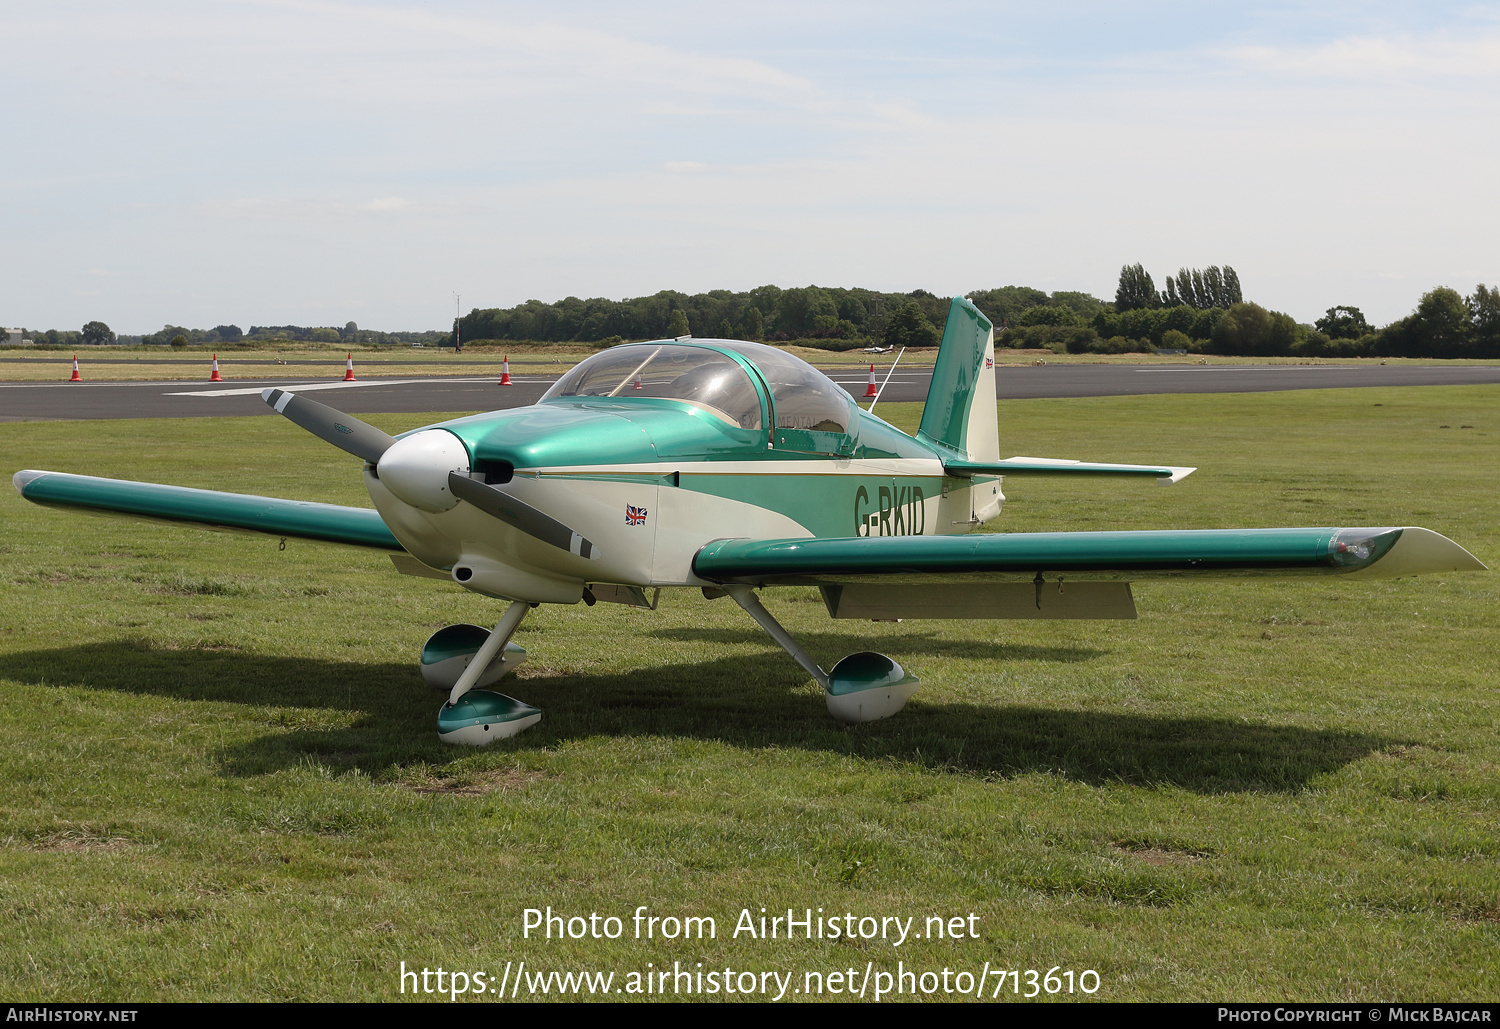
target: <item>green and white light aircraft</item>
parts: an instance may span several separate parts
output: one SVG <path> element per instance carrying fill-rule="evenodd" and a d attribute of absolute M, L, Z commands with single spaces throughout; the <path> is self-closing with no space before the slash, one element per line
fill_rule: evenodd
<path fill-rule="evenodd" d="M 773 347 L 748 342 L 683 338 L 617 346 L 589 358 L 561 377 L 535 405 L 456 419 L 395 436 L 292 391 L 268 388 L 262 396 L 279 414 L 363 461 L 372 510 L 34 470 L 17 472 L 13 482 L 26 499 L 43 504 L 190 522 L 390 550 L 398 571 L 444 579 L 509 604 L 493 630 L 462 624 L 437 631 L 422 649 L 421 666 L 427 681 L 449 692 L 437 719 L 443 740 L 482 745 L 535 724 L 541 711 L 489 688 L 526 657 L 511 638 L 528 611 L 539 604 L 619 602 L 653 609 L 661 588 L 680 587 L 735 600 L 824 688 L 829 713 L 851 723 L 887 717 L 902 709 L 919 680 L 888 657 L 864 651 L 822 669 L 759 602 L 758 587 L 817 585 L 832 618 L 1134 618 L 1130 579 L 1181 577 L 1314 576 L 1388 577 L 1485 568 L 1461 546 L 1430 530 L 1412 527 L 980 534 L 970 531 L 999 514 L 1006 475 L 1117 475 L 1176 483 L 1195 469 L 1000 457 L 992 325 L 971 302 L 953 299 L 918 433 L 910 437 L 865 409 L 817 369 Z"/>

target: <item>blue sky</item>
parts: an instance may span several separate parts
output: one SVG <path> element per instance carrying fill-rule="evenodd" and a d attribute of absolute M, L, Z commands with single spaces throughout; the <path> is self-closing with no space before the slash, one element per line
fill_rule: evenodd
<path fill-rule="evenodd" d="M 445 327 L 458 292 L 465 310 L 526 300 L 812 283 L 954 293 L 1014 283 L 1112 296 L 1120 265 L 1142 261 L 1159 281 L 1182 265 L 1233 264 L 1250 298 L 1309 322 L 1335 303 L 1359 306 L 1377 323 L 1403 316 L 1430 287 L 1500 283 L 1500 4 L 892 3 L 342 3 L 308 0 L 53 2 L 0 2 L 0 324 L 72 328 L 96 317 L 127 333 L 174 324 L 344 324 L 389 328 Z"/>

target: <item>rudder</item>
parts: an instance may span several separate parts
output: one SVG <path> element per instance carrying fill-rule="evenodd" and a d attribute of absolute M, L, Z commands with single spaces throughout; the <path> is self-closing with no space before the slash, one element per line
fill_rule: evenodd
<path fill-rule="evenodd" d="M 924 442 L 972 461 L 999 461 L 998 419 L 995 403 L 994 336 L 992 323 L 972 302 L 957 296 L 952 301 L 917 436 Z"/>

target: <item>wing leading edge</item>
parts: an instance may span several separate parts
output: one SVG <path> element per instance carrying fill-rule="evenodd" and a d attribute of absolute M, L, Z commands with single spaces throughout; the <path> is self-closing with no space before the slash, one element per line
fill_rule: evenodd
<path fill-rule="evenodd" d="M 1122 580 L 1203 577 L 1353 575 L 1363 578 L 1385 578 L 1427 573 L 1486 569 L 1460 545 L 1437 533 L 1418 527 L 1308 528 L 988 534 L 759 540 L 729 539 L 708 543 L 694 558 L 694 573 L 711 582 L 759 585 L 833 585 L 864 582 L 1013 581 L 1076 575 L 1091 579 Z"/>
<path fill-rule="evenodd" d="M 37 504 L 166 520 L 398 551 L 404 550 L 374 510 L 56 472 L 24 470 L 13 475 L 13 483 L 22 497 Z"/>

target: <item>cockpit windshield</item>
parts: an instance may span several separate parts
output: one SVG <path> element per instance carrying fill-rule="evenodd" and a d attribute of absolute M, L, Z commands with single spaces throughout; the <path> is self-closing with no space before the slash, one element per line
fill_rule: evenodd
<path fill-rule="evenodd" d="M 775 411 L 776 427 L 837 433 L 848 433 L 851 414 L 849 394 L 826 376 L 799 358 L 764 344 L 722 341 L 717 344 L 740 354 L 754 363 L 771 389 Z"/>
<path fill-rule="evenodd" d="M 762 429 L 761 400 L 747 372 L 729 356 L 704 348 L 663 343 L 613 348 L 581 362 L 543 395 L 542 401 L 560 397 L 662 398 L 683 401 L 744 429 Z"/>

